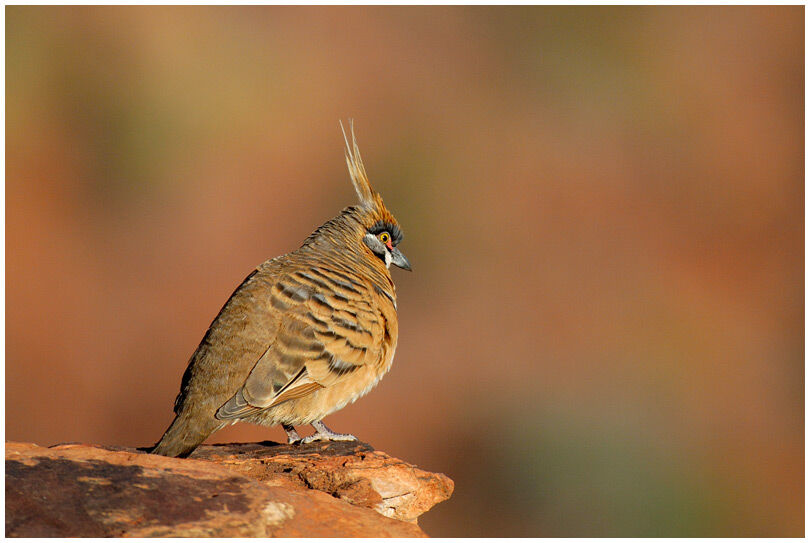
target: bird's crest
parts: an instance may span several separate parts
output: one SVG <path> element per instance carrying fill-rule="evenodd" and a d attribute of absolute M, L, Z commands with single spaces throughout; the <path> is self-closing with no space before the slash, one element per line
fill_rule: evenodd
<path fill-rule="evenodd" d="M 344 139 L 346 160 L 351 179 L 360 201 L 361 205 L 367 208 L 372 209 L 376 207 L 376 195 L 370 184 L 364 167 L 354 131 L 354 123 L 351 118 L 349 121 L 351 137 L 351 146 L 341 120 L 340 124 Z"/>

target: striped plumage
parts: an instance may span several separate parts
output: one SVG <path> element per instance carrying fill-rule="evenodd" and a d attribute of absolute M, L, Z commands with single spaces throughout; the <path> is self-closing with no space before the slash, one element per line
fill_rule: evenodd
<path fill-rule="evenodd" d="M 309 439 L 354 439 L 350 436 L 331 433 L 320 420 L 370 391 L 391 366 L 398 335 L 395 288 L 389 272 L 390 263 L 409 270 L 409 262 L 395 246 L 402 238 L 396 219 L 386 209 L 380 196 L 371 189 L 352 133 L 352 147 L 347 143 L 347 164 L 361 204 L 347 208 L 312 233 L 298 250 L 264 262 L 243 281 L 218 314 L 188 364 L 175 405 L 175 420 L 152 452 L 169 456 L 187 456 L 214 431 L 239 420 L 265 425 L 283 425 L 292 442 L 299 438 L 292 425 L 313 424 L 318 432 Z"/>

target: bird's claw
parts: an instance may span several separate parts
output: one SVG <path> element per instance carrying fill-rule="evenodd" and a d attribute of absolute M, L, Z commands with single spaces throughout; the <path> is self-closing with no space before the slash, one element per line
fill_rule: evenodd
<path fill-rule="evenodd" d="M 288 444 L 293 445 L 297 444 L 301 442 L 301 438 L 293 426 L 284 424 L 283 427 L 287 435 L 288 439 Z"/>
<path fill-rule="evenodd" d="M 306 437 L 301 440 L 301 444 L 307 444 L 318 441 L 357 441 L 356 437 L 350 434 L 343 434 L 331 433 L 327 434 L 321 433 L 317 433 Z"/>

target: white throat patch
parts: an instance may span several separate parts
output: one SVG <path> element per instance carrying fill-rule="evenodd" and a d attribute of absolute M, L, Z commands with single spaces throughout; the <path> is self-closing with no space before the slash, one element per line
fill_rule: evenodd
<path fill-rule="evenodd" d="M 390 252 L 384 244 L 371 233 L 366 233 L 365 236 L 366 245 L 370 248 L 376 253 L 373 247 L 377 247 L 382 249 L 384 253 L 384 260 L 387 268 L 390 268 L 392 261 L 392 256 Z"/>

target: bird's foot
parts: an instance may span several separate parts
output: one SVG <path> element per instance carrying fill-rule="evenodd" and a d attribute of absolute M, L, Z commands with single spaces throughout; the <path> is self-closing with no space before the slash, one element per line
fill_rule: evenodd
<path fill-rule="evenodd" d="M 301 444 L 306 444 L 318 441 L 357 441 L 356 437 L 350 434 L 343 434 L 331 433 L 327 434 L 319 433 L 314 434 L 306 437 L 301 440 Z"/>
<path fill-rule="evenodd" d="M 287 434 L 288 438 L 288 444 L 293 445 L 301 442 L 301 438 L 293 426 L 291 425 L 282 424 L 283 428 Z"/>
<path fill-rule="evenodd" d="M 306 444 L 318 441 L 357 441 L 356 437 L 350 434 L 339 434 L 334 432 L 328 428 L 320 421 L 316 421 L 311 424 L 315 428 L 316 433 L 301 440 L 301 443 Z"/>

